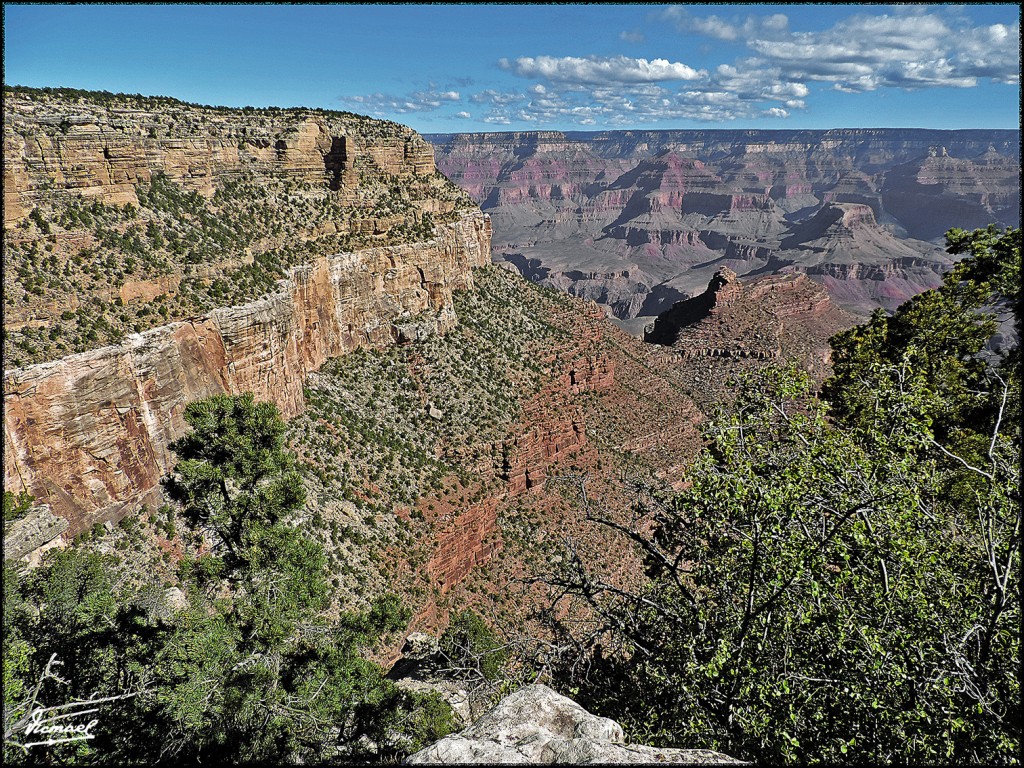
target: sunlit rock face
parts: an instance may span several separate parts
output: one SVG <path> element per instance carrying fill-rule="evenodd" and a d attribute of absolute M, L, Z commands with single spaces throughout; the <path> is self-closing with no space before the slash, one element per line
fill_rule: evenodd
<path fill-rule="evenodd" d="M 590 714 L 578 704 L 542 684 L 525 687 L 505 697 L 501 702 L 466 729 L 443 739 L 407 758 L 406 764 L 687 764 L 745 764 L 712 750 L 663 748 L 625 743 L 622 727 L 615 720 Z"/>
<path fill-rule="evenodd" d="M 304 377 L 332 357 L 360 348 L 391 345 L 400 339 L 401 324 L 415 317 L 441 331 L 453 327 L 452 291 L 472 285 L 472 268 L 489 262 L 489 221 L 480 211 L 438 228 L 436 237 L 430 242 L 374 248 L 323 258 L 294 270 L 275 292 L 249 304 L 216 309 L 207 316 L 166 325 L 128 338 L 125 342 L 4 373 L 4 487 L 15 492 L 23 488 L 49 504 L 54 514 L 69 521 L 69 538 L 99 522 L 119 518 L 155 493 L 161 477 L 173 466 L 168 444 L 185 432 L 184 409 L 188 402 L 215 394 L 253 392 L 258 400 L 275 401 L 286 418 L 302 411 Z"/>
<path fill-rule="evenodd" d="M 360 348 L 378 348 L 405 341 L 419 332 L 449 331 L 456 323 L 452 293 L 473 286 L 473 269 L 490 263 L 490 220 L 448 181 L 435 174 L 432 146 L 410 128 L 345 112 L 205 107 L 162 98 L 12 87 L 4 93 L 4 184 L 5 260 L 18 258 L 17 269 L 4 270 L 5 289 L 18 289 L 19 299 L 4 302 L 4 330 L 43 328 L 59 333 L 79 306 L 93 301 L 115 310 L 159 302 L 205 280 L 232 281 L 232 271 L 294 242 L 306 246 L 303 257 L 284 264 L 262 287 L 238 298 L 149 315 L 166 321 L 125 320 L 126 331 L 106 342 L 79 343 L 76 354 L 50 354 L 37 364 L 4 362 L 4 490 L 30 492 L 61 524 L 43 527 L 69 540 L 97 523 L 116 521 L 158 498 L 159 481 L 174 465 L 168 445 L 185 431 L 185 404 L 214 394 L 252 392 L 257 399 L 274 401 L 287 419 L 303 411 L 305 377 L 328 360 Z M 207 222 L 274 196 L 276 203 L 260 215 L 271 221 L 255 240 L 224 235 L 206 258 L 192 258 L 190 235 Z M 142 199 L 159 178 L 189 215 L 173 222 Z M 104 259 L 111 265 L 108 280 L 65 279 L 74 266 Z M 124 211 L 126 221 L 103 224 L 69 216 L 87 206 L 98 218 L 104 209 Z M 169 253 L 147 229 L 171 233 L 174 222 L 189 245 Z M 26 276 L 36 271 L 49 281 L 47 291 L 28 284 Z M 138 259 L 160 253 L 154 268 L 137 269 Z"/>

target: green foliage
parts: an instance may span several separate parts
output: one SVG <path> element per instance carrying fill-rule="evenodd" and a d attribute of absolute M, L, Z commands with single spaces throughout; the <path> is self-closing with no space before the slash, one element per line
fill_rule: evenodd
<path fill-rule="evenodd" d="M 890 318 L 881 316 L 836 338 L 836 374 L 826 388 L 829 404 L 811 397 L 806 376 L 793 370 L 768 370 L 741 380 L 735 410 L 715 417 L 707 426 L 708 448 L 688 471 L 686 489 L 650 508 L 654 534 L 619 527 L 643 552 L 651 581 L 637 593 L 616 592 L 592 581 L 581 563 L 570 561 L 556 583 L 589 602 L 605 619 L 614 654 L 596 653 L 561 672 L 567 684 L 581 687 L 581 703 L 622 718 L 635 736 L 769 762 L 1010 762 L 1020 749 L 1020 442 L 1017 368 L 983 348 L 995 325 L 975 313 L 979 307 L 1015 302 L 1019 289 L 1019 231 L 973 233 L 950 232 L 951 248 L 971 248 L 974 255 L 957 266 L 941 289 L 915 297 Z"/>
<path fill-rule="evenodd" d="M 941 288 L 919 294 L 900 307 L 891 318 L 877 310 L 869 322 L 837 335 L 832 341 L 834 377 L 822 389 L 836 416 L 847 424 L 868 427 L 877 423 L 886 406 L 879 399 L 879 391 L 901 390 L 911 377 L 923 399 L 917 412 L 941 443 L 953 439 L 962 425 L 983 433 L 999 409 L 993 402 L 992 376 L 999 374 L 1005 379 L 1017 375 L 1018 350 L 1009 354 L 1002 365 L 993 365 L 992 357 L 980 354 L 996 329 L 997 313 L 1015 315 L 1019 302 L 1021 229 L 1001 231 L 991 227 L 970 233 L 954 229 L 947 234 L 948 249 L 952 254 L 970 253 L 947 274 Z"/>
<path fill-rule="evenodd" d="M 447 659 L 451 671 L 459 672 L 464 676 L 476 677 L 486 681 L 496 680 L 500 675 L 509 657 L 506 647 L 476 612 L 467 608 L 452 619 L 440 640 L 440 650 Z"/>
<path fill-rule="evenodd" d="M 35 502 L 35 498 L 26 491 L 21 491 L 17 495 L 9 491 L 4 491 L 3 496 L 3 503 L 4 521 L 9 522 L 22 518 L 29 512 Z"/>
<path fill-rule="evenodd" d="M 303 505 L 304 492 L 283 441 L 284 425 L 276 408 L 244 395 L 215 397 L 188 405 L 185 416 L 193 431 L 173 445 L 180 459 L 169 487 L 192 526 L 188 536 L 203 535 L 215 551 L 184 560 L 180 579 L 188 597 L 185 607 L 166 611 L 160 586 L 148 583 L 132 594 L 115 585 L 108 559 L 72 549 L 51 555 L 23 584 L 15 571 L 5 568 L 4 623 L 5 726 L 26 714 L 32 689 L 51 654 L 58 653 L 68 687 L 47 692 L 47 704 L 63 703 L 70 696 L 138 694 L 104 705 L 95 741 L 40 754 L 78 762 L 309 763 L 402 756 L 447 733 L 453 726 L 451 710 L 434 697 L 403 693 L 385 677 L 382 667 L 362 657 L 368 646 L 408 625 L 409 609 L 393 596 L 380 597 L 365 610 L 346 611 L 332 621 L 321 612 L 327 603 L 326 559 L 322 547 L 292 519 Z"/>
<path fill-rule="evenodd" d="M 24 727 L 34 698 L 39 706 L 54 706 L 77 700 L 137 693 L 144 685 L 158 627 L 145 621 L 132 595 L 113 583 L 110 557 L 71 549 L 48 554 L 42 566 L 26 575 L 19 575 L 11 563 L 4 566 L 4 698 L 5 759 L 25 759 L 26 755 L 13 744 L 24 740 Z M 92 742 L 56 746 L 44 751 L 37 747 L 27 756 L 62 762 L 92 762 L 116 752 L 114 744 L 132 713 L 131 697 L 107 701 L 103 706 L 103 726 Z M 44 671 L 53 656 L 57 656 L 56 677 L 47 677 Z M 143 737 L 143 730 L 136 723 L 137 735 Z"/>
<path fill-rule="evenodd" d="M 221 395 L 188 404 L 184 416 L 192 431 L 171 446 L 180 459 L 168 484 L 171 496 L 180 503 L 183 513 L 188 519 L 215 532 L 230 567 L 241 567 L 240 558 L 262 558 L 266 548 L 262 538 L 268 535 L 266 528 L 279 525 L 287 514 L 301 507 L 305 500 L 301 479 L 294 467 L 294 458 L 284 450 L 284 423 L 273 403 L 256 403 L 250 393 L 235 397 Z"/>
<path fill-rule="evenodd" d="M 303 506 L 305 494 L 291 454 L 284 447 L 284 424 L 274 404 L 258 403 L 249 395 L 217 396 L 188 405 L 185 416 L 193 431 L 172 446 L 180 459 L 169 487 L 186 517 L 207 530 L 222 545 L 221 554 L 210 554 L 186 563 L 183 569 L 193 605 L 159 654 L 157 666 L 165 676 L 158 697 L 163 715 L 168 719 L 178 759 L 200 760 L 318 761 L 358 753 L 367 737 L 381 749 L 402 751 L 409 737 L 397 723 L 385 730 L 378 723 L 392 720 L 399 707 L 416 708 L 385 679 L 381 667 L 360 657 L 360 650 L 406 625 L 409 612 L 393 597 L 379 598 L 366 612 L 347 612 L 331 623 L 319 614 L 327 604 L 326 557 L 320 544 L 296 527 L 288 517 Z M 225 596 L 225 580 L 232 588 Z"/>

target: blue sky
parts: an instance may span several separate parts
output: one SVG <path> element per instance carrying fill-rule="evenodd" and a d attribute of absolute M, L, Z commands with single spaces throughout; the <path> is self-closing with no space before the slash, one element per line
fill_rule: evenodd
<path fill-rule="evenodd" d="M 1020 11 L 1017 5 L 491 5 L 221 5 L 4 5 L 4 79 L 7 84 L 58 86 L 171 96 L 193 102 L 233 106 L 306 106 L 348 110 L 405 123 L 422 132 L 660 128 L 818 128 L 845 127 L 1019 128 Z"/>

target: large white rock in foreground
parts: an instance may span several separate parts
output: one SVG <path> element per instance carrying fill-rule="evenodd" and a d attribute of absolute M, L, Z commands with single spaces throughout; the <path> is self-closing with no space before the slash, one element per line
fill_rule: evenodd
<path fill-rule="evenodd" d="M 739 761 L 713 751 L 662 748 L 624 744 L 622 727 L 612 720 L 589 713 L 578 704 L 543 685 L 531 685 L 511 694 L 472 725 L 457 734 L 453 734 L 410 756 L 405 762 L 412 764 L 605 764 L 679 763 L 684 764 L 743 764 Z"/>

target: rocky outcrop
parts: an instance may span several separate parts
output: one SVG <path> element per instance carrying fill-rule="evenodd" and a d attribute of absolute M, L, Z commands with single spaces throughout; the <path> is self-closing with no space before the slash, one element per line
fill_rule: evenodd
<path fill-rule="evenodd" d="M 409 128 L 386 123 L 389 135 L 382 135 L 382 123 L 343 113 L 306 110 L 240 110 L 198 106 L 170 100 L 144 99 L 133 108 L 130 96 L 105 105 L 96 100 L 62 100 L 59 109 L 31 93 L 14 91 L 4 96 L 4 225 L 10 226 L 24 219 L 43 197 L 59 189 L 108 204 L 138 203 L 134 188 L 160 172 L 183 187 L 210 196 L 220 182 L 251 171 L 301 182 L 323 183 L 335 189 L 356 187 L 359 166 L 371 162 L 379 171 L 401 177 L 434 173 L 433 147 Z"/>
<path fill-rule="evenodd" d="M 502 475 L 506 479 L 510 493 L 520 493 L 542 486 L 546 478 L 548 465 L 562 454 L 584 445 L 586 441 L 585 431 L 578 414 L 569 414 L 544 421 L 516 436 L 506 447 Z"/>
<path fill-rule="evenodd" d="M 494 446 L 499 461 L 488 467 L 480 467 L 480 473 L 494 473 L 502 482 L 497 493 L 465 509 L 460 507 L 434 521 L 435 537 L 425 571 L 441 596 L 446 595 L 480 565 L 492 559 L 504 546 L 498 519 L 498 507 L 501 500 L 527 494 L 536 496 L 544 489 L 552 466 L 587 445 L 585 418 L 575 397 L 583 393 L 606 393 L 615 385 L 616 365 L 607 353 L 590 353 L 552 361 L 550 380 L 540 394 L 527 403 L 518 426 L 509 437 Z M 574 330 L 571 347 L 575 353 L 600 345 L 602 334 L 597 323 L 605 313 L 592 303 L 575 308 L 579 327 Z"/>
<path fill-rule="evenodd" d="M 590 354 L 561 363 L 562 371 L 548 386 L 548 395 L 527 405 L 524 428 L 502 446 L 503 459 L 500 473 L 510 494 L 519 494 L 541 487 L 547 478 L 548 467 L 565 455 L 584 446 L 587 441 L 584 419 L 578 406 L 570 404 L 572 396 L 585 392 L 605 392 L 612 388 L 615 381 L 615 364 L 606 354 Z M 593 319 L 603 317 L 604 313 L 594 304 L 590 304 L 591 312 L 583 312 Z M 600 332 L 595 330 L 595 339 L 579 339 L 578 343 L 600 340 Z"/>
<path fill-rule="evenodd" d="M 17 560 L 55 540 L 69 527 L 67 519 L 55 516 L 48 505 L 36 505 L 29 510 L 25 517 L 9 522 L 5 521 L 4 526 L 3 546 L 4 558 L 8 560 Z"/>
<path fill-rule="evenodd" d="M 454 517 L 440 528 L 432 557 L 427 562 L 426 571 L 432 583 L 436 584 L 442 597 L 455 585 L 460 582 L 480 564 L 486 562 L 501 549 L 502 544 L 498 532 L 496 500 L 491 499 L 474 506 Z"/>
<path fill-rule="evenodd" d="M 731 269 L 723 268 L 716 273 L 704 293 L 676 304 L 649 326 L 645 334 L 645 341 L 670 348 L 674 354 L 684 359 L 709 358 L 733 358 L 758 360 L 796 358 L 808 370 L 820 376 L 826 372 L 830 357 L 828 340 L 831 335 L 853 324 L 855 319 L 834 304 L 825 290 L 802 274 L 771 275 L 743 283 Z"/>
<path fill-rule="evenodd" d="M 717 764 L 744 764 L 723 754 L 709 750 L 662 748 L 625 743 L 622 727 L 613 720 L 593 715 L 571 700 L 558 694 L 546 686 L 538 684 L 525 687 L 505 698 L 473 724 L 457 734 L 451 735 L 407 758 L 406 764 L 632 764 L 665 763 L 700 765 Z"/>
<path fill-rule="evenodd" d="M 323 258 L 296 269 L 268 296 L 246 305 L 215 309 L 209 315 L 167 325 L 131 337 L 123 343 L 4 373 L 5 489 L 29 491 L 69 523 L 65 536 L 72 537 L 97 522 L 119 519 L 143 502 L 152 501 L 161 477 L 174 463 L 167 445 L 184 432 L 183 410 L 187 402 L 218 393 L 253 392 L 258 399 L 274 401 L 287 418 L 303 409 L 303 378 L 330 358 L 359 348 L 389 345 L 410 333 L 409 324 L 417 319 L 441 330 L 453 327 L 452 291 L 472 285 L 472 268 L 489 262 L 490 225 L 487 215 L 477 212 L 438 227 L 436 237 L 426 243 L 380 247 Z"/>
<path fill-rule="evenodd" d="M 843 307 L 864 315 L 879 306 L 892 310 L 912 294 L 936 285 L 951 263 L 941 245 L 943 233 L 951 227 L 1019 226 L 1020 180 L 1020 131 L 936 131 L 903 129 L 841 130 L 822 131 L 614 131 L 595 133 L 442 134 L 426 136 L 435 144 L 438 167 L 473 196 L 494 217 L 496 253 L 534 281 L 606 304 L 623 329 L 644 326 L 633 318 L 652 318 L 667 307 L 652 296 L 657 289 L 674 292 L 676 298 L 697 294 L 720 267 L 729 267 L 742 276 L 773 274 L 786 267 L 812 275 Z M 855 271 L 842 279 L 816 272 L 816 267 L 832 263 L 879 267 L 878 280 Z M 926 266 L 904 267 L 911 255 Z"/>

